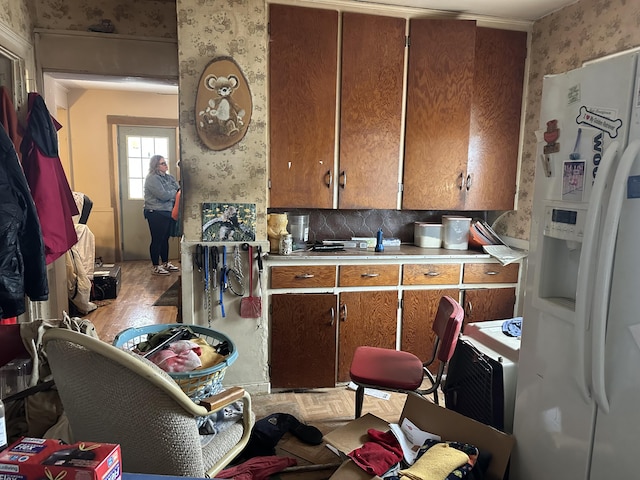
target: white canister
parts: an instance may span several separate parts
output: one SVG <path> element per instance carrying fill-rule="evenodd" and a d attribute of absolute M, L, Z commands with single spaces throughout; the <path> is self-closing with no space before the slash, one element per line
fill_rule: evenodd
<path fill-rule="evenodd" d="M 469 231 L 470 229 L 471 218 L 456 216 L 448 216 L 446 215 L 442 217 L 443 227 L 443 248 L 447 249 L 462 250 L 468 250 Z"/>
<path fill-rule="evenodd" d="M 299 249 L 305 249 L 309 236 L 309 215 L 288 215 L 288 227 L 293 239 L 293 246 L 294 250 Z"/>
<path fill-rule="evenodd" d="M 440 248 L 442 239 L 442 224 L 429 223 L 423 222 L 414 222 L 414 245 L 424 248 Z"/>

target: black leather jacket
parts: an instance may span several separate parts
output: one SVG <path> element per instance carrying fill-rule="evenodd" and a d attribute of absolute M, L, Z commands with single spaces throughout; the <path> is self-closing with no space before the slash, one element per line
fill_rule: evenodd
<path fill-rule="evenodd" d="M 0 128 L 0 317 L 5 318 L 17 316 L 25 312 L 25 294 L 33 301 L 43 301 L 48 299 L 48 288 L 43 239 L 40 224 L 32 197 L 13 144 L 3 128 Z"/>

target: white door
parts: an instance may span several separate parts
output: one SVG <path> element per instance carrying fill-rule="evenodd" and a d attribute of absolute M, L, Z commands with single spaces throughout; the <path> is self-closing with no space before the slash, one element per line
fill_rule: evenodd
<path fill-rule="evenodd" d="M 150 235 L 147 222 L 143 217 L 144 194 L 144 180 L 147 174 L 150 157 L 157 154 L 162 156 L 167 160 L 169 167 L 169 172 L 178 179 L 177 170 L 176 128 L 132 126 L 118 126 L 118 155 L 121 217 L 120 222 L 123 260 L 143 260 L 150 259 L 149 253 Z M 169 259 L 177 259 L 179 255 L 179 238 L 171 238 L 170 243 Z"/>
<path fill-rule="evenodd" d="M 640 266 L 640 257 L 638 253 L 638 237 L 640 229 L 640 146 L 635 138 L 623 155 L 619 172 L 607 215 L 607 220 L 611 219 L 610 225 L 615 225 L 615 211 L 619 214 L 619 226 L 608 229 L 609 236 L 601 251 L 608 253 L 608 258 L 601 252 L 604 262 L 598 262 L 599 267 L 613 266 L 610 288 L 602 281 L 595 284 L 602 296 L 594 299 L 594 308 L 603 322 L 593 321 L 594 349 L 594 369 L 593 374 L 594 394 L 599 406 L 593 444 L 591 479 L 637 477 L 637 436 L 640 419 L 638 404 L 640 400 L 640 329 L 638 285 Z M 608 273 L 604 268 L 599 274 Z M 637 96 L 633 105 L 637 105 Z"/>

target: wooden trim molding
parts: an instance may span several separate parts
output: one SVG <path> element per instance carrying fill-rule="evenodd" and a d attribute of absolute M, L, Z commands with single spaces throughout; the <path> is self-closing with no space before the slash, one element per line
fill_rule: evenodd
<path fill-rule="evenodd" d="M 109 126 L 114 125 L 150 126 L 157 127 L 178 127 L 180 122 L 176 119 L 166 118 L 160 118 L 138 117 L 129 116 L 107 115 L 107 121 Z"/>
<path fill-rule="evenodd" d="M 115 247 L 115 257 L 117 262 L 121 262 L 123 257 L 122 246 L 122 240 L 119 219 L 121 215 L 119 178 L 118 165 L 117 138 L 117 126 L 137 126 L 179 128 L 179 119 L 142 117 L 111 115 L 107 115 L 109 159 L 110 165 L 111 203 L 114 207 L 114 231 L 116 243 Z"/>
<path fill-rule="evenodd" d="M 87 32 L 34 29 L 36 55 L 39 71 L 73 72 L 115 76 L 133 76 L 147 78 L 162 78 L 175 79 L 179 78 L 177 40 L 173 39 Z"/>

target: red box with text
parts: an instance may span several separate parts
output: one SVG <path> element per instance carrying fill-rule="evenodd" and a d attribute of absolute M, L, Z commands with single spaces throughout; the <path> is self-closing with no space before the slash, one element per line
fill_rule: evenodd
<path fill-rule="evenodd" d="M 0 452 L 0 480 L 63 480 L 117 480 L 122 478 L 121 454 L 119 445 L 102 443 L 86 442 L 80 442 L 73 444 L 65 444 L 58 440 L 23 437 L 5 449 Z"/>

